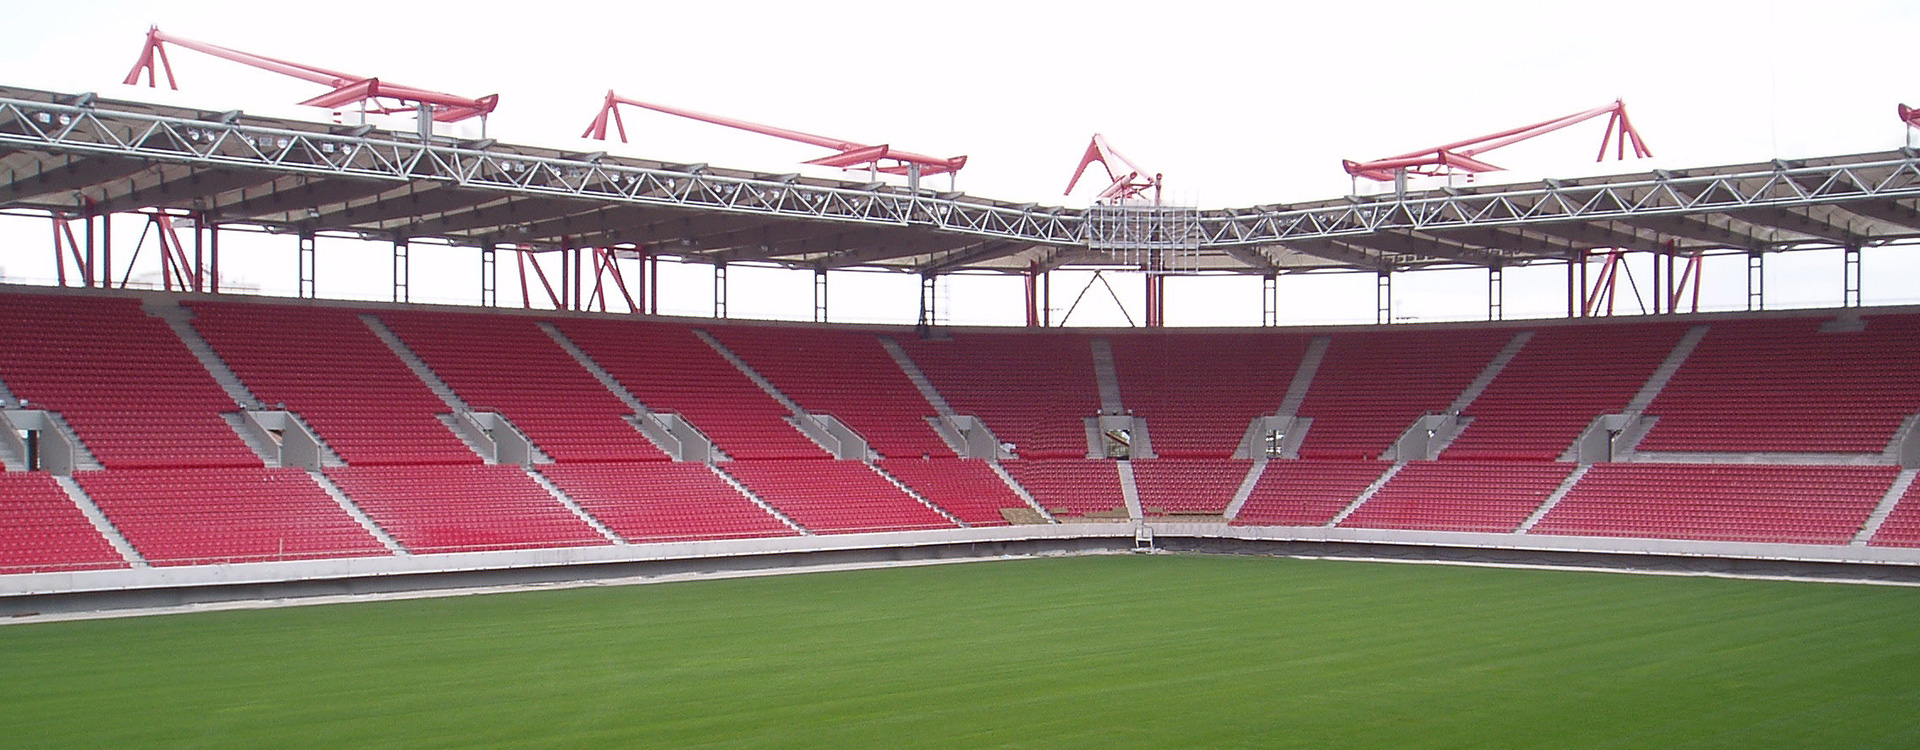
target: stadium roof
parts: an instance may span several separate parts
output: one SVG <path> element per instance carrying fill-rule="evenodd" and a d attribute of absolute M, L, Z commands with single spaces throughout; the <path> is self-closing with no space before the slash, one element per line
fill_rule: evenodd
<path fill-rule="evenodd" d="M 1179 270 L 1269 274 L 1319 270 L 1393 270 L 1438 265 L 1507 266 L 1573 258 L 1595 247 L 1677 253 L 1871 246 L 1920 238 L 1920 151 L 1897 151 L 1504 185 L 1485 185 L 1228 209 L 1105 207 L 1085 209 L 1019 204 L 907 186 L 770 174 L 436 136 L 135 102 L 0 86 L 0 206 L 74 214 L 163 208 L 202 213 L 211 221 L 300 233 L 344 233 L 371 239 L 437 239 L 456 245 L 549 250 L 567 247 L 631 247 L 705 263 L 766 262 L 801 268 L 881 268 L 930 274 L 969 270 L 1014 272 L 1074 265 L 1131 265 L 1156 254 L 1180 256 Z"/>

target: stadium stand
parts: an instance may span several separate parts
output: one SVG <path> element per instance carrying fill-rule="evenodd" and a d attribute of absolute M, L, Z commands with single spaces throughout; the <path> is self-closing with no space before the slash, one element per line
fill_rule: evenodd
<path fill-rule="evenodd" d="M 1329 523 L 1389 468 L 1390 464 L 1375 461 L 1299 459 L 1269 461 L 1248 499 L 1232 522 L 1237 525 L 1323 526 Z"/>
<path fill-rule="evenodd" d="M 1030 512 L 1031 508 L 998 477 L 984 460 L 902 458 L 880 460 L 877 465 L 898 480 L 969 526 L 990 526 L 1008 524 L 1005 511 Z"/>
<path fill-rule="evenodd" d="M 542 331 L 533 318 L 453 313 L 383 311 L 378 316 L 472 409 L 502 413 L 546 454 L 561 462 L 650 460 L 663 462 L 668 457 L 623 419 L 627 407 Z"/>
<path fill-rule="evenodd" d="M 555 326 L 652 410 L 681 413 L 730 456 L 742 459 L 777 459 L 820 458 L 829 454 L 785 421 L 788 411 L 684 325 L 601 319 L 568 318 L 556 321 Z"/>
<path fill-rule="evenodd" d="M 1419 461 L 1410 463 L 1338 525 L 1344 527 L 1502 533 L 1515 531 L 1558 487 L 1575 468 L 1571 464 L 1540 462 Z"/>
<path fill-rule="evenodd" d="M 723 463 L 722 469 L 766 502 L 808 530 L 819 533 L 846 533 L 867 531 L 953 528 L 955 524 L 904 492 L 862 462 L 833 460 L 740 461 Z"/>
<path fill-rule="evenodd" d="M 1714 322 L 1706 337 L 1647 411 L 1659 419 L 1638 447 L 1641 451 L 1881 453 L 1906 417 L 1920 412 L 1920 386 L 1910 377 L 1920 359 L 1920 315 L 1879 315 L 1862 317 L 1863 330 L 1829 329 L 1828 318 L 1804 317 Z"/>
<path fill-rule="evenodd" d="M 1899 471 L 1891 466 L 1860 467 L 1754 465 L 1596 464 L 1577 486 L 1533 527 L 1530 533 L 1599 536 L 1840 545 L 1852 540 Z"/>
<path fill-rule="evenodd" d="M 449 552 L 599 545 L 610 542 L 565 507 L 517 466 L 448 465 L 444 466 L 354 466 L 326 469 L 325 474 L 377 523 L 412 553 Z"/>
<path fill-rule="evenodd" d="M 1549 327 L 1540 329 L 1482 393 L 1463 412 L 1473 420 L 1442 454 L 1445 459 L 1498 459 L 1551 460 L 1561 456 L 1596 416 L 1619 412 L 1625 408 L 1689 328 L 1684 324 L 1638 323 Z"/>
<path fill-rule="evenodd" d="M 122 557 L 91 523 L 49 474 L 37 472 L 0 472 L 0 573 L 23 573 L 53 571 L 122 568 L 128 566 Z"/>
<path fill-rule="evenodd" d="M 1201 457 L 1224 458 L 1233 455 L 1253 418 L 1272 413 L 1281 405 L 1311 336 L 1274 334 L 1156 333 L 1109 337 L 1126 409 L 1147 420 L 1155 454 L 1162 457 Z"/>
<path fill-rule="evenodd" d="M 1088 337 L 1056 332 L 1029 334 L 967 332 L 954 334 L 951 340 L 902 339 L 901 344 L 949 404 L 960 413 L 979 417 L 1003 443 L 1013 443 L 1019 456 L 1026 459 L 1083 458 L 1088 454 L 1084 419 L 1099 414 L 1100 403 Z"/>
<path fill-rule="evenodd" d="M 881 345 L 877 337 L 870 333 L 804 328 L 779 328 L 740 326 L 714 326 L 707 330 L 808 412 L 830 414 L 854 429 L 876 451 L 885 457 L 948 457 L 956 455 L 923 419 L 935 412 Z"/>
<path fill-rule="evenodd" d="M 540 467 L 538 471 L 624 540 L 635 543 L 652 542 L 787 536 L 797 533 L 715 475 L 705 464 L 660 462 L 582 464 L 557 463 Z"/>
<path fill-rule="evenodd" d="M 1419 416 L 1445 411 L 1514 335 L 1508 328 L 1350 332 L 1335 335 L 1298 414 L 1314 419 L 1298 454 L 1303 458 L 1357 459 L 1378 458 Z"/>
<path fill-rule="evenodd" d="M 1127 510 L 1116 461 L 1083 459 L 1020 460 L 1003 463 L 1004 468 L 1044 508 L 1056 516 L 1111 517 L 1127 518 Z"/>
<path fill-rule="evenodd" d="M 145 315 L 138 300 L 123 298 L 9 294 L 0 296 L 0 316 L 6 334 L 0 336 L 0 380 L 35 407 L 60 413 L 99 460 L 107 468 L 261 466 L 262 462 L 218 415 L 238 408 L 163 321 Z"/>
<path fill-rule="evenodd" d="M 1131 461 L 1141 506 L 1146 515 L 1203 515 L 1218 516 L 1223 514 L 1253 465 L 1253 460 L 1169 458 L 1163 458 Z"/>
<path fill-rule="evenodd" d="M 79 473 L 74 477 L 92 500 L 149 564 L 183 565 L 384 555 L 390 552 L 319 487 L 303 470 L 235 467 L 200 468 L 132 469 Z"/>
<path fill-rule="evenodd" d="M 192 324 L 257 397 L 267 404 L 283 404 L 303 417 L 327 444 L 350 465 L 443 464 L 478 464 L 481 460 L 434 416 L 450 411 L 352 311 L 338 308 L 195 301 L 187 304 L 196 313 Z"/>
<path fill-rule="evenodd" d="M 1902 494 L 1894 508 L 1868 543 L 1874 546 L 1899 547 L 1920 547 L 1920 482 L 1913 482 Z"/>

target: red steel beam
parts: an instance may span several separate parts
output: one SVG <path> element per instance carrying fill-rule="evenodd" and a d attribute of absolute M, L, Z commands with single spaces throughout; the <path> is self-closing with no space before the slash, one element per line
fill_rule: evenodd
<path fill-rule="evenodd" d="M 1394 180 L 1397 172 L 1429 176 L 1460 172 L 1472 174 L 1497 171 L 1502 168 L 1474 158 L 1479 154 L 1551 133 L 1606 114 L 1609 118 L 1596 161 L 1604 161 L 1610 145 L 1615 146 L 1616 159 L 1625 159 L 1629 148 L 1637 159 L 1653 155 L 1628 118 L 1623 101 L 1618 100 L 1608 105 L 1495 133 L 1367 162 L 1343 161 L 1343 167 L 1350 175 L 1384 182 Z"/>
<path fill-rule="evenodd" d="M 126 85 L 137 85 L 144 72 L 149 86 L 157 87 L 158 71 L 164 70 L 170 88 L 179 89 L 166 52 L 166 45 L 181 47 L 221 59 L 329 87 L 334 90 L 300 103 L 307 105 L 330 108 L 372 100 L 380 113 L 412 111 L 412 107 L 381 104 L 376 99 L 389 99 L 408 104 L 425 104 L 431 109 L 433 121 L 455 122 L 490 114 L 498 104 L 498 95 L 470 98 L 386 82 L 374 77 L 365 77 L 243 51 L 168 34 L 153 26 L 149 31 L 140 57 L 124 80 Z"/>
<path fill-rule="evenodd" d="M 583 137 L 606 140 L 609 121 L 614 125 L 622 142 L 626 142 L 627 134 L 618 109 L 620 105 L 634 106 L 674 116 L 835 150 L 839 153 L 804 163 L 853 169 L 864 167 L 891 174 L 909 174 L 911 166 L 918 166 L 922 176 L 957 172 L 966 165 L 967 156 L 940 158 L 892 148 L 888 145 L 871 145 L 654 103 L 623 97 L 609 89 L 598 114 L 583 133 Z"/>

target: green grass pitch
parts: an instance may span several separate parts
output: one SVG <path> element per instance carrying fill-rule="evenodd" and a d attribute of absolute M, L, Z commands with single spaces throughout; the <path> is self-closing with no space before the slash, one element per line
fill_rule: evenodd
<path fill-rule="evenodd" d="M 15 748 L 231 747 L 236 748 L 504 747 L 1111 748 L 1807 748 L 1920 747 L 1920 588 L 1242 557 L 1157 555 L 1056 558 L 0 627 L 0 746 Z"/>

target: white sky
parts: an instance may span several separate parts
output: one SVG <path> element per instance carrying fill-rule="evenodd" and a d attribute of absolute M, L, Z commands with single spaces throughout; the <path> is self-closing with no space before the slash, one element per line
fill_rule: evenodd
<path fill-rule="evenodd" d="M 35 3 L 0 0 L 13 34 L 0 50 L 0 83 L 117 95 L 149 24 L 204 41 L 453 93 L 502 95 L 488 134 L 504 141 L 573 147 L 604 91 L 922 153 L 972 157 L 957 186 L 977 196 L 1084 206 L 1093 190 L 1060 196 L 1089 134 L 1100 131 L 1137 163 L 1164 173 L 1173 199 L 1208 207 L 1339 197 L 1352 189 L 1339 160 L 1375 158 L 1579 111 L 1622 97 L 1657 159 L 1628 168 L 1699 166 L 1890 149 L 1906 142 L 1894 105 L 1920 102 L 1908 41 L 1920 31 L 1920 3 L 1736 1 L 1244 3 L 1043 3 L 990 0 L 937 6 L 895 2 L 575 3 Z M 629 155 L 785 173 L 822 150 L 628 110 Z M 284 115 L 318 88 L 179 50 L 171 55 L 186 98 L 206 106 Z M 1260 319 L 1258 279 L 1172 279 L 1168 315 L 1173 324 L 1255 324 Z M 1372 276 L 1282 278 L 1283 322 L 1372 321 Z M 1484 271 L 1398 274 L 1395 313 L 1416 320 L 1484 316 Z M 1593 173 L 1600 121 L 1490 155 L 1513 179 Z M 833 274 L 831 318 L 912 321 L 918 285 L 910 275 Z M 811 317 L 811 274 L 733 268 L 732 317 Z M 322 241 L 321 296 L 384 299 L 390 294 L 387 249 Z M 1769 306 L 1837 304 L 1841 287 L 1838 254 L 1769 257 Z M 1020 285 L 1016 279 L 952 278 L 942 285 L 944 312 L 952 322 L 1020 322 Z M 415 247 L 414 301 L 478 301 L 475 252 Z M 290 292 L 295 279 L 291 238 L 239 237 L 227 241 L 227 274 L 271 292 Z M 1919 302 L 1920 250 L 1868 251 L 1867 302 Z M 1507 317 L 1564 313 L 1563 267 L 1508 271 Z M 43 224 L 8 219 L 0 269 L 15 280 L 52 277 Z M 666 276 L 662 312 L 711 314 L 711 270 L 692 266 Z M 1743 262 L 1735 257 L 1709 267 L 1706 306 L 1738 309 L 1746 301 Z M 1095 284 L 1071 322 L 1125 324 L 1117 303 Z M 1056 274 L 1056 321 L 1087 281 L 1086 274 Z M 1111 277 L 1134 320 L 1141 316 L 1139 276 Z M 511 266 L 503 263 L 501 302 L 519 301 Z"/>

